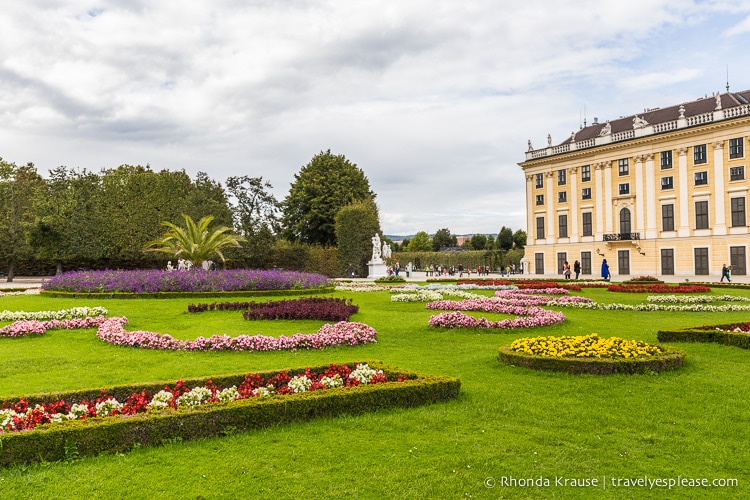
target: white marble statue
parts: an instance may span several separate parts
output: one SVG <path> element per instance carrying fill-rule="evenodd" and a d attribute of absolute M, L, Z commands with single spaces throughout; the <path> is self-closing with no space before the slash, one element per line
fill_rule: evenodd
<path fill-rule="evenodd" d="M 382 257 L 385 258 L 390 258 L 392 254 L 391 248 L 389 244 L 385 242 L 383 242 L 382 249 Z"/>
<path fill-rule="evenodd" d="M 381 260 L 381 242 L 380 238 L 378 234 L 372 237 L 373 248 L 372 261 L 377 261 Z"/>

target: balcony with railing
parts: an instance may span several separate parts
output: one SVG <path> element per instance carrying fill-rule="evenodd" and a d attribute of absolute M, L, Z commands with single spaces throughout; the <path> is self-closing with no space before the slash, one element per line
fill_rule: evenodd
<path fill-rule="evenodd" d="M 607 242 L 620 241 L 627 241 L 640 240 L 640 233 L 624 232 L 626 233 L 617 233 L 603 234 L 603 241 Z"/>

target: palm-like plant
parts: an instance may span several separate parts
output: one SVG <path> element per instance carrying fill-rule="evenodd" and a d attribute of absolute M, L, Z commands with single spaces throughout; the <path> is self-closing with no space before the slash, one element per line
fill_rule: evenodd
<path fill-rule="evenodd" d="M 207 216 L 202 218 L 196 223 L 190 216 L 182 214 L 186 224 L 184 228 L 166 221 L 160 224 L 169 228 L 161 238 L 147 243 L 145 249 L 149 251 L 166 253 L 190 261 L 194 265 L 199 266 L 215 254 L 223 261 L 225 260 L 222 250 L 231 247 L 241 247 L 240 242 L 247 241 L 242 237 L 231 234 L 232 228 L 222 226 L 209 230 L 209 226 L 215 216 Z"/>

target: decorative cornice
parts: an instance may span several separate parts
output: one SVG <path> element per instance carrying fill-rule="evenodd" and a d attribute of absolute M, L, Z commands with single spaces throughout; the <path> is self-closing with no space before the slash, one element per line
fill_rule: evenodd
<path fill-rule="evenodd" d="M 721 149 L 723 149 L 724 145 L 724 141 L 716 141 L 712 143 L 711 144 L 714 150 Z"/>
<path fill-rule="evenodd" d="M 686 156 L 688 151 L 688 148 L 683 147 L 681 148 L 677 148 L 678 157 L 679 156 Z"/>

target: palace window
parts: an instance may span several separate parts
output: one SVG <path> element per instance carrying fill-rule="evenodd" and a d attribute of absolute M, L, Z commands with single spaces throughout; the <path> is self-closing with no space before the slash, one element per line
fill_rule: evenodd
<path fill-rule="evenodd" d="M 559 186 L 564 185 L 566 185 L 566 170 L 564 169 L 560 169 L 562 170 L 558 170 L 558 184 Z"/>
<path fill-rule="evenodd" d="M 669 169 L 673 168 L 672 153 L 671 149 L 668 151 L 664 151 L 660 153 L 660 166 L 662 170 Z"/>
<path fill-rule="evenodd" d="M 536 220 L 536 235 L 537 239 L 544 239 L 545 237 L 545 228 L 544 217 L 537 217 Z"/>
<path fill-rule="evenodd" d="M 667 177 L 662 177 L 661 180 L 661 189 L 664 190 L 670 190 L 674 188 L 673 181 L 673 176 L 669 176 Z"/>
<path fill-rule="evenodd" d="M 732 227 L 739 227 L 746 226 L 745 205 L 745 197 L 735 197 L 730 199 L 731 211 L 731 215 Z"/>
<path fill-rule="evenodd" d="M 568 236 L 568 220 L 567 215 L 559 215 L 558 219 L 559 225 L 558 223 L 559 229 L 559 237 L 562 238 L 567 238 Z"/>
<path fill-rule="evenodd" d="M 591 194 L 591 188 L 583 188 L 582 191 L 582 199 L 591 199 L 592 195 Z"/>
<path fill-rule="evenodd" d="M 630 193 L 629 188 L 629 183 L 623 183 L 619 184 L 619 194 L 622 195 L 626 195 Z"/>
<path fill-rule="evenodd" d="M 674 231 L 674 204 L 666 204 L 662 206 L 662 231 Z"/>
<path fill-rule="evenodd" d="M 703 145 L 698 145 L 693 147 L 694 158 L 693 165 L 704 164 L 707 162 L 707 153 L 706 144 L 701 144 Z"/>
<path fill-rule="evenodd" d="M 708 178 L 707 171 L 702 171 L 698 172 L 695 172 L 694 177 L 696 187 L 698 185 L 707 185 L 708 183 Z"/>
<path fill-rule="evenodd" d="M 582 212 L 582 236 L 592 236 L 592 212 Z"/>
<path fill-rule="evenodd" d="M 544 205 L 544 196 L 543 194 L 540 194 L 536 195 L 536 205 Z"/>
<path fill-rule="evenodd" d="M 566 191 L 562 191 L 558 193 L 558 202 L 561 203 L 566 203 L 567 201 L 567 193 Z"/>
<path fill-rule="evenodd" d="M 729 171 L 730 175 L 730 181 L 744 180 L 745 178 L 744 170 L 744 166 L 739 166 L 737 167 L 730 167 Z"/>
<path fill-rule="evenodd" d="M 743 144 L 744 138 L 735 138 L 729 140 L 729 158 L 731 159 L 742 158 L 744 155 L 744 151 Z"/>
<path fill-rule="evenodd" d="M 708 201 L 699 201 L 695 203 L 695 209 L 696 229 L 709 229 L 708 205 Z"/>
<path fill-rule="evenodd" d="M 535 177 L 535 187 L 539 189 L 544 187 L 544 183 L 543 178 L 544 178 L 543 174 L 536 174 Z"/>
<path fill-rule="evenodd" d="M 587 182 L 591 181 L 591 169 L 590 165 L 586 165 L 581 167 L 581 181 L 583 182 Z"/>
<path fill-rule="evenodd" d="M 623 159 L 619 159 L 618 162 L 618 172 L 619 176 L 625 176 L 629 175 L 629 161 L 628 157 Z"/>

